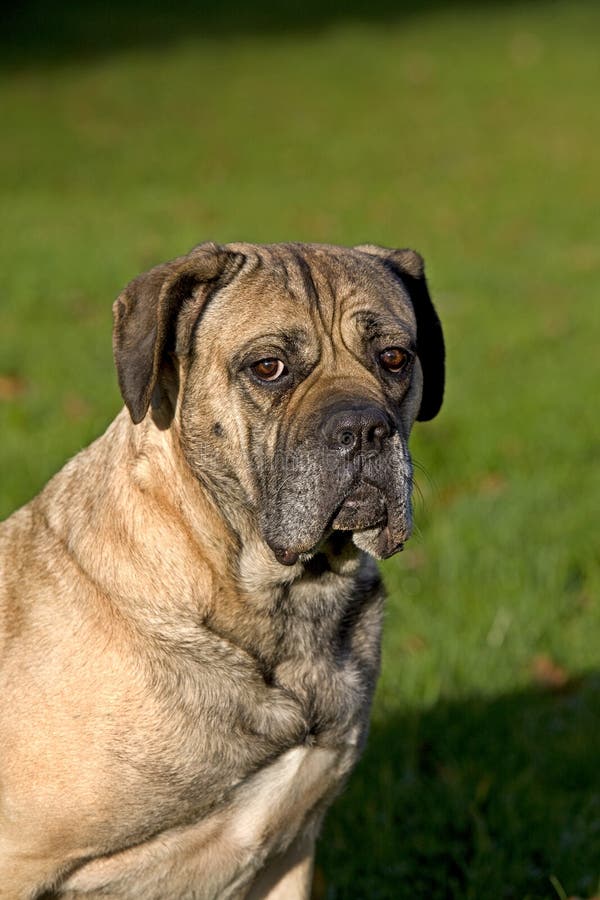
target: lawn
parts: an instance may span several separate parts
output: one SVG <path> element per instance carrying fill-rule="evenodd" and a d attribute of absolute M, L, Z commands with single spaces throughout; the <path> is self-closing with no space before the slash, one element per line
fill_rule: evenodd
<path fill-rule="evenodd" d="M 55 7 L 41 0 L 11 10 L 1 55 L 0 390 L 0 517 L 27 501 L 62 463 L 102 431 L 121 405 L 111 359 L 110 306 L 121 287 L 137 273 L 206 239 L 297 240 L 413 246 L 423 253 L 449 345 L 446 404 L 437 420 L 416 426 L 412 446 L 418 466 L 417 533 L 404 553 L 383 566 L 389 590 L 383 664 L 369 747 L 346 792 L 331 810 L 321 841 L 315 881 L 316 899 L 589 898 L 600 893 L 600 627 L 598 361 L 600 258 L 600 6 L 593 2 L 424 3 L 296 4 L 283 13 L 238 2 L 204 16 L 196 5 L 149 3 L 144 17 L 126 0 L 113 12 L 103 4 Z"/>

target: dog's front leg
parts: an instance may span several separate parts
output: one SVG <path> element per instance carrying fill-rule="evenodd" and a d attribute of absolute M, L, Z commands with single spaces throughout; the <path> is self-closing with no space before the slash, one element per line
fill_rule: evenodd
<path fill-rule="evenodd" d="M 0 837 L 0 900 L 25 900 L 38 895 L 41 889 L 48 888 L 54 883 L 64 869 L 59 862 L 38 857 L 33 853 L 11 852 L 3 846 L 3 842 Z"/>
<path fill-rule="evenodd" d="M 245 900 L 306 900 L 310 897 L 313 869 L 315 841 L 313 837 L 304 835 L 297 838 L 285 852 L 269 860 L 257 876 Z"/>

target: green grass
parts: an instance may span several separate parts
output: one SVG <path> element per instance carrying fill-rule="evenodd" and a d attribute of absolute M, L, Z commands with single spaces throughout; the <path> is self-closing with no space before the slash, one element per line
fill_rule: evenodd
<path fill-rule="evenodd" d="M 300 240 L 416 246 L 424 255 L 448 342 L 448 398 L 439 419 L 416 427 L 412 451 L 420 465 L 417 534 L 404 554 L 384 566 L 389 592 L 383 667 L 368 753 L 330 815 L 320 844 L 315 895 L 322 898 L 543 898 L 600 893 L 600 567 L 598 556 L 599 437 L 597 421 L 600 254 L 599 6 L 593 2 L 433 3 L 418 7 L 377 3 L 363 13 L 355 2 L 326 12 L 314 2 L 278 20 L 264 0 L 253 10 L 240 3 L 203 21 L 197 9 L 176 3 L 138 22 L 126 2 L 114 22 L 97 4 L 91 17 L 49 8 L 38 0 L 30 22 L 17 10 L 0 85 L 2 222 L 0 230 L 0 516 L 28 500 L 60 465 L 104 428 L 120 406 L 110 351 L 110 302 L 129 277 L 206 239 Z"/>

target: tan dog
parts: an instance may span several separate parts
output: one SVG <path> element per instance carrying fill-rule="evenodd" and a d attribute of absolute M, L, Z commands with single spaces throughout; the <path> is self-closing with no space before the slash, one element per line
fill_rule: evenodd
<path fill-rule="evenodd" d="M 400 549 L 411 530 L 411 466 L 406 442 L 414 419 L 434 417 L 442 401 L 444 362 L 442 331 L 427 291 L 421 258 L 413 251 L 286 244 L 269 246 L 205 244 L 133 281 L 115 303 L 114 347 L 119 380 L 126 406 L 101 438 L 65 466 L 40 495 L 0 527 L 0 897 L 13 900 L 38 897 L 173 900 L 246 897 L 294 900 L 309 896 L 314 841 L 325 811 L 362 751 L 379 663 L 382 590 L 373 557 L 386 557 Z"/>

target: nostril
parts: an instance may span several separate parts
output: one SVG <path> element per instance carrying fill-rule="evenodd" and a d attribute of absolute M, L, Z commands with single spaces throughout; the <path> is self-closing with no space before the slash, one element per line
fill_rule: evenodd
<path fill-rule="evenodd" d="M 372 449 L 381 450 L 383 441 L 389 435 L 389 429 L 384 421 L 380 421 L 375 424 L 371 424 L 364 432 L 364 447 Z"/>
<path fill-rule="evenodd" d="M 371 455 L 382 451 L 384 442 L 390 434 L 391 428 L 390 423 L 384 411 L 373 406 L 356 404 L 355 406 L 335 408 L 326 412 L 322 426 L 322 433 L 326 440 L 329 447 L 343 453 L 344 457 L 353 458 L 355 454 L 365 454 Z"/>

